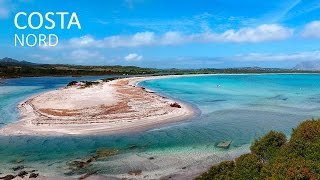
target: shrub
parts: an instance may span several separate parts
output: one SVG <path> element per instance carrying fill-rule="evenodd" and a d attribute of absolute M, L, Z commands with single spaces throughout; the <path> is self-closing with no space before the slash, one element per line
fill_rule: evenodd
<path fill-rule="evenodd" d="M 236 159 L 235 162 L 236 165 L 234 169 L 234 176 L 233 174 L 234 179 L 241 179 L 245 180 L 250 179 L 263 179 L 261 176 L 260 172 L 263 166 L 262 160 L 255 154 L 245 154 Z"/>
<path fill-rule="evenodd" d="M 200 176 L 195 179 L 198 180 L 219 180 L 232 179 L 233 177 L 233 172 L 235 165 L 234 161 L 226 161 L 219 164 L 220 165 L 212 166 L 209 171 L 204 173 Z"/>
<path fill-rule="evenodd" d="M 89 87 L 93 85 L 99 84 L 99 82 L 91 81 L 83 81 L 84 85 L 84 87 Z"/>
<path fill-rule="evenodd" d="M 179 108 L 181 108 L 181 105 L 176 102 L 169 105 L 172 107 Z"/>
<path fill-rule="evenodd" d="M 298 128 L 293 130 L 291 141 L 301 140 L 305 142 L 313 142 L 319 140 L 320 136 L 320 121 L 318 120 L 307 120 L 300 124 Z"/>
<path fill-rule="evenodd" d="M 120 78 L 116 77 L 110 77 L 112 78 L 108 78 L 102 79 L 103 82 L 107 82 L 112 81 Z"/>
<path fill-rule="evenodd" d="M 77 84 L 79 82 L 75 81 L 70 81 L 72 82 L 69 82 L 67 86 L 73 86 Z"/>
<path fill-rule="evenodd" d="M 309 120 L 302 123 L 295 129 L 293 131 L 290 141 L 286 142 L 285 134 L 273 131 L 272 131 L 255 141 L 250 148 L 252 152 L 241 156 L 235 160 L 235 163 L 231 163 L 230 161 L 224 162 L 212 167 L 209 171 L 201 175 L 196 179 L 203 179 L 207 180 L 212 179 L 280 179 L 313 180 L 320 179 L 320 120 Z M 221 168 L 226 167 L 226 163 L 228 168 Z"/>
<path fill-rule="evenodd" d="M 257 155 L 264 160 L 268 160 L 269 159 L 278 151 L 280 147 L 286 143 L 286 137 L 283 133 L 272 131 L 271 130 L 268 134 L 256 140 L 250 148 L 251 152 Z"/>

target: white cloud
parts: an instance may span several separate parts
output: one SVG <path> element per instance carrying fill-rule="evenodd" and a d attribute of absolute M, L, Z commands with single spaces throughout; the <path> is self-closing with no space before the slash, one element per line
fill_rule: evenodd
<path fill-rule="evenodd" d="M 304 27 L 303 33 L 302 31 L 302 36 L 308 38 L 320 38 L 320 21 L 314 21 L 309 23 Z"/>
<path fill-rule="evenodd" d="M 131 53 L 129 54 L 123 58 L 127 61 L 138 61 L 143 59 L 143 56 L 141 55 L 139 55 L 135 53 Z"/>
<path fill-rule="evenodd" d="M 67 55 L 67 59 L 68 58 L 75 60 L 91 60 L 89 61 L 96 59 L 102 59 L 104 58 L 99 52 L 95 51 L 91 51 L 80 49 L 76 50 L 75 50 L 71 52 L 71 53 Z"/>
<path fill-rule="evenodd" d="M 148 46 L 155 45 L 171 45 L 189 43 L 215 43 L 224 42 L 247 43 L 254 43 L 268 41 L 273 41 L 282 40 L 288 38 L 293 35 L 293 30 L 276 24 L 265 24 L 254 28 L 244 28 L 237 30 L 231 29 L 219 34 L 220 33 L 208 32 L 191 34 L 187 35 L 180 32 L 174 31 L 170 31 L 165 33 L 161 35 L 157 35 L 153 32 L 141 32 L 131 35 L 122 35 L 112 36 L 106 37 L 102 39 L 96 39 L 92 36 L 89 35 L 78 38 L 74 38 L 68 41 L 68 47 L 86 47 L 107 48 L 130 47 Z"/>
<path fill-rule="evenodd" d="M 78 38 L 74 38 L 70 40 L 69 41 L 67 45 L 69 47 L 88 47 L 107 48 L 128 47 L 135 47 L 154 44 L 155 42 L 155 36 L 153 32 L 141 32 L 135 34 L 131 36 L 118 36 L 120 35 L 114 36 L 110 36 L 100 40 L 99 39 L 95 39 L 93 36 L 89 35 Z"/>
<path fill-rule="evenodd" d="M 238 55 L 233 57 L 229 57 L 226 59 L 231 59 L 237 61 L 311 61 L 320 60 L 320 51 L 311 51 L 307 52 L 303 52 L 287 54 L 283 53 L 277 54 L 270 54 L 258 53 L 254 53 L 243 55 Z"/>
<path fill-rule="evenodd" d="M 208 40 L 206 41 L 229 42 L 235 42 L 239 43 L 248 42 L 254 43 L 256 42 L 271 41 L 282 40 L 288 38 L 293 35 L 293 30 L 276 24 L 265 24 L 259 26 L 255 28 L 244 28 L 237 30 L 239 31 L 232 30 L 228 30 L 221 34 L 211 34 L 213 33 L 207 34 L 204 38 Z"/>
<path fill-rule="evenodd" d="M 95 46 L 99 46 L 99 41 L 96 41 L 92 36 L 88 35 L 87 36 L 83 36 L 79 38 L 74 38 L 70 40 L 70 44 L 76 46 L 82 47 L 93 46 L 93 45 Z"/>
<path fill-rule="evenodd" d="M 180 44 L 185 43 L 191 40 L 190 38 L 186 36 L 179 32 L 170 31 L 170 32 L 165 33 L 160 39 L 160 40 L 156 42 L 162 45 L 169 45 Z"/>

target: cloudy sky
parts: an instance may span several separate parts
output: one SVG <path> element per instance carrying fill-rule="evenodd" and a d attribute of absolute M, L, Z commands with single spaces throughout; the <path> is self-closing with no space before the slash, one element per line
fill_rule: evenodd
<path fill-rule="evenodd" d="M 42 0 L 0 0 L 0 57 L 9 57 L 41 63 L 61 63 L 91 65 L 134 65 L 148 67 L 168 68 L 172 67 L 185 68 L 216 67 L 216 68 L 250 66 L 291 68 L 300 61 L 320 61 L 320 1 L 312 0 L 237 0 L 190 0 L 186 1 L 180 0 L 112 0 L 105 1 L 91 0 L 70 0 L 66 1 Z M 57 27 L 52 30 L 41 29 L 37 30 L 18 30 L 14 25 L 14 17 L 16 13 L 21 12 L 31 13 L 35 11 L 40 12 L 44 14 L 49 11 L 58 12 L 64 11 L 77 13 L 82 29 L 78 30 L 75 26 L 68 30 L 60 30 L 60 16 L 55 16 Z M 59 43 L 57 47 L 14 47 L 14 33 L 55 34 L 59 36 Z M 26 18 L 22 19 L 19 23 L 26 23 Z M 35 25 L 39 20 L 33 19 Z M 70 16 L 66 16 L 67 22 Z"/>

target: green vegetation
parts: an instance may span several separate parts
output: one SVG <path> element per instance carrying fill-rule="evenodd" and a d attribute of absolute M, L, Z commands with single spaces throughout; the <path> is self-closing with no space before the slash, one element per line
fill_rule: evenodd
<path fill-rule="evenodd" d="M 80 82 L 84 83 L 84 87 L 88 87 L 99 84 L 99 82 L 93 81 L 82 81 Z"/>
<path fill-rule="evenodd" d="M 80 87 L 81 88 L 92 87 L 90 86 L 96 85 L 100 83 L 99 81 L 82 81 L 78 82 L 76 81 L 72 81 L 68 83 L 67 86 L 73 86 L 78 84 Z"/>
<path fill-rule="evenodd" d="M 268 133 L 268 134 L 261 138 L 256 140 L 255 141 L 251 147 L 251 149 L 252 153 L 256 154 L 261 160 L 266 161 L 272 158 L 277 151 L 278 153 L 279 148 L 286 143 L 286 138 L 284 134 L 278 132 L 272 131 Z"/>
<path fill-rule="evenodd" d="M 103 82 L 107 82 L 112 81 L 120 78 L 118 77 L 110 77 L 112 78 L 108 78 L 102 79 Z"/>
<path fill-rule="evenodd" d="M 213 68 L 193 69 L 166 69 L 144 68 L 132 66 L 84 66 L 74 65 L 52 64 L 38 64 L 32 63 L 25 61 L 19 61 L 9 58 L 0 59 L 0 78 L 30 77 L 41 76 L 86 76 L 91 75 L 95 76 L 106 75 L 146 75 L 144 74 L 153 75 L 172 75 L 195 74 L 230 74 L 253 73 L 295 73 L 307 72 L 317 73 L 314 71 L 301 71 L 289 69 L 266 68 L 252 67 L 237 68 L 217 69 Z"/>
<path fill-rule="evenodd" d="M 153 74 L 159 72 L 159 70 L 148 68 L 143 68 L 132 66 L 85 66 L 71 65 L 49 64 L 36 64 L 24 61 L 18 61 L 13 59 L 7 58 L 3 58 L 5 59 L 0 60 L 0 77 L 8 78 L 23 77 L 48 76 L 86 76 L 90 75 L 94 76 L 107 75 L 122 75 Z"/>
<path fill-rule="evenodd" d="M 266 135 L 256 140 L 251 147 L 251 153 L 243 155 L 233 161 L 229 161 L 223 162 L 218 165 L 211 167 L 209 171 L 196 178 L 197 180 L 230 179 L 244 180 L 251 179 L 275 179 L 305 180 L 312 179 L 310 180 L 320 179 L 320 120 L 307 120 L 299 125 L 296 129 L 294 129 L 290 140 L 287 142 L 284 134 L 279 132 L 271 131 Z"/>
<path fill-rule="evenodd" d="M 72 82 L 69 82 L 67 86 L 72 86 L 77 84 L 79 82 L 75 81 L 70 81 Z"/>

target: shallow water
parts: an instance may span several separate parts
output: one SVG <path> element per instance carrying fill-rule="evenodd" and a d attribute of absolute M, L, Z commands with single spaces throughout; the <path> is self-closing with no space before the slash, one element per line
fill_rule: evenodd
<path fill-rule="evenodd" d="M 125 177 L 130 170 L 142 170 L 145 178 L 155 178 L 170 174 L 179 173 L 183 174 L 205 168 L 210 164 L 235 157 L 242 153 L 248 152 L 250 144 L 253 140 L 271 130 L 278 130 L 290 135 L 291 130 L 303 120 L 309 118 L 318 118 L 320 113 L 320 75 L 303 74 L 295 75 L 229 75 L 201 76 L 170 78 L 146 81 L 139 84 L 167 96 L 187 102 L 199 109 L 201 113 L 198 117 L 185 121 L 170 124 L 143 132 L 137 133 L 107 136 L 69 137 L 0 137 L 0 172 L 12 172 L 11 168 L 20 163 L 31 169 L 36 169 L 46 175 L 78 175 L 85 171 L 70 173 L 67 163 L 73 160 L 89 158 L 98 148 L 119 149 L 119 154 L 107 159 L 98 161 L 86 168 L 86 172 L 91 171 L 106 175 Z M 76 78 L 58 78 L 47 77 L 43 78 L 26 78 L 6 80 L 0 87 L 0 122 L 6 124 L 17 120 L 16 104 L 28 96 L 59 87 Z M 216 144 L 224 140 L 232 140 L 231 147 L 227 150 L 217 148 Z M 88 79 L 99 79 L 99 77 L 91 77 Z"/>

